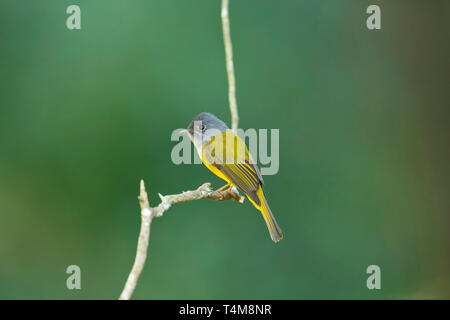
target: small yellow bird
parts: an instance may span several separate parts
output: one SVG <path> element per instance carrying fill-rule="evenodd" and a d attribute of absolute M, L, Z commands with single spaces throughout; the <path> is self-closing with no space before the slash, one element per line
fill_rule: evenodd
<path fill-rule="evenodd" d="M 228 183 L 217 191 L 222 192 L 225 187 L 230 186 L 225 192 L 231 192 L 234 185 L 243 192 L 258 210 L 260 210 L 267 225 L 271 237 L 274 242 L 280 241 L 283 236 L 282 232 L 275 219 L 269 207 L 262 188 L 263 184 L 263 179 L 256 165 L 243 140 L 231 130 L 227 127 L 225 123 L 210 113 L 203 112 L 193 119 L 186 130 L 205 166 L 216 175 Z"/>

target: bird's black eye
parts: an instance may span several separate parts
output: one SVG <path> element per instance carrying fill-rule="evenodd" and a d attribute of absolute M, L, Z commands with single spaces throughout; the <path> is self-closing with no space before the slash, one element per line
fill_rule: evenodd
<path fill-rule="evenodd" d="M 204 132 L 206 128 L 207 127 L 203 124 L 201 124 L 200 128 L 202 132 Z"/>

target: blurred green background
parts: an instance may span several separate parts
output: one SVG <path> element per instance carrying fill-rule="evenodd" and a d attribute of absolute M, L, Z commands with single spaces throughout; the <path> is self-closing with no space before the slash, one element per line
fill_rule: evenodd
<path fill-rule="evenodd" d="M 202 200 L 175 206 L 153 224 L 148 261 L 133 297 L 138 299 L 311 299 L 450 298 L 448 101 L 450 5 L 448 1 L 307 1 L 231 0 L 230 14 L 237 83 L 237 96 L 242 128 L 280 128 L 280 169 L 277 175 L 265 176 L 266 194 L 286 237 L 278 244 L 272 243 L 263 220 L 248 200 L 243 204 Z M 230 123 L 219 1 L 142 0 L 52 1 L 2 0 L 0 10 L 0 299 L 114 299 L 119 296 L 133 262 L 140 222 L 137 198 L 139 179 L 145 179 L 152 205 L 159 203 L 158 193 L 169 194 L 195 188 L 207 180 L 218 188 L 224 183 L 201 165 L 174 165 L 170 160 L 172 130 L 186 126 L 198 112 L 209 111 Z M 372 32 L 366 28 L 366 8 L 371 4 L 381 5 L 382 30 Z M 66 29 L 66 7 L 71 4 L 81 5 L 82 30 Z M 381 267 L 381 291 L 366 289 L 366 268 L 373 263 Z M 66 289 L 66 267 L 73 264 L 81 266 L 81 290 Z"/>

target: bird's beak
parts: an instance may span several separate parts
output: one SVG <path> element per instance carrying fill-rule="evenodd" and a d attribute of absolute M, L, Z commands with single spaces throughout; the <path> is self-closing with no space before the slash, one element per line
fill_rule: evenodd
<path fill-rule="evenodd" d="M 181 134 L 187 134 L 188 133 L 187 129 L 184 129 L 179 132 Z"/>

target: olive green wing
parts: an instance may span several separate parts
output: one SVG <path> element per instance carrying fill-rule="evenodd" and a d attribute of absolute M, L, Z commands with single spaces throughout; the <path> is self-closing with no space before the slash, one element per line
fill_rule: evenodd
<path fill-rule="evenodd" d="M 260 201 L 256 193 L 263 182 L 262 177 L 256 165 L 252 160 L 244 141 L 230 130 L 214 137 L 207 143 L 203 147 L 203 155 L 209 163 L 216 167 L 219 171 L 223 173 L 231 183 L 235 185 L 243 192 L 247 195 L 259 206 L 261 205 Z"/>

